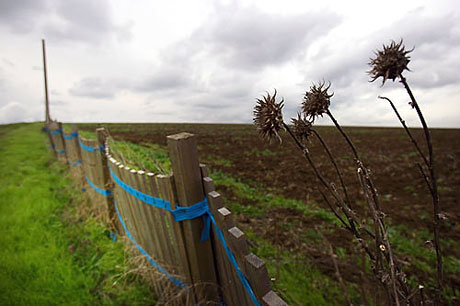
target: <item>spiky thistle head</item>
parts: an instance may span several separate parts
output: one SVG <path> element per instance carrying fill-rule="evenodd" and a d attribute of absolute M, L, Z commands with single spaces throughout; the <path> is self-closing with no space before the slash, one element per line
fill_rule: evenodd
<path fill-rule="evenodd" d="M 296 136 L 300 139 L 303 140 L 307 140 L 310 135 L 311 135 L 312 131 L 312 122 L 307 119 L 305 115 L 303 115 L 299 112 L 297 115 L 297 119 L 295 118 L 291 118 L 291 121 L 293 125 L 293 131 Z"/>
<path fill-rule="evenodd" d="M 302 103 L 302 111 L 305 117 L 309 117 L 310 121 L 313 122 L 317 116 L 321 116 L 328 111 L 330 104 L 330 99 L 333 95 L 333 93 L 329 94 L 328 91 L 331 85 L 330 81 L 327 87 L 324 81 L 317 84 L 312 84 L 309 91 L 306 92 Z"/>
<path fill-rule="evenodd" d="M 378 77 L 383 77 L 382 87 L 388 79 L 395 81 L 396 78 L 400 77 L 400 76 L 404 70 L 410 70 L 407 66 L 410 61 L 410 57 L 408 55 L 413 50 L 405 50 L 405 45 L 404 47 L 402 38 L 399 43 L 393 41 L 388 45 L 383 45 L 383 50 L 377 50 L 375 53 L 376 57 L 369 60 L 371 60 L 369 64 L 372 68 L 368 73 L 371 77 L 371 82 L 375 81 Z"/>
<path fill-rule="evenodd" d="M 281 141 L 279 134 L 278 135 L 279 130 L 283 128 L 283 118 L 282 111 L 284 100 L 283 98 L 280 102 L 276 102 L 276 96 L 277 93 L 276 88 L 272 97 L 267 91 L 267 95 L 262 97 L 262 99 L 257 99 L 257 102 L 253 112 L 254 116 L 253 120 L 256 127 L 260 134 L 261 135 L 269 140 L 270 140 L 274 137 L 276 137 Z"/>

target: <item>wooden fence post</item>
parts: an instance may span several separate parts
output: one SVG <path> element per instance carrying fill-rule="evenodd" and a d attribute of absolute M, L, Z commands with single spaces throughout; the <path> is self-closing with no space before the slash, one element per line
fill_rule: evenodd
<path fill-rule="evenodd" d="M 173 135 L 167 136 L 168 148 L 171 161 L 174 179 L 177 192 L 178 202 L 181 206 L 187 207 L 202 201 L 205 197 L 203 190 L 202 178 L 198 160 L 198 155 L 196 145 L 196 139 L 194 135 L 189 133 L 180 133 Z M 198 303 L 217 303 L 219 298 L 214 260 L 210 240 L 201 242 L 201 234 L 204 226 L 202 217 L 191 220 L 187 220 L 182 222 L 186 247 L 194 289 Z"/>
<path fill-rule="evenodd" d="M 58 122 L 58 129 L 62 131 L 56 136 L 59 138 L 61 143 L 62 143 L 62 147 L 64 152 L 62 155 L 61 161 L 62 161 L 67 164 L 68 159 L 67 154 L 65 143 L 63 136 L 63 126 L 62 122 Z"/>
<path fill-rule="evenodd" d="M 109 171 L 107 156 L 106 143 L 108 135 L 104 128 L 97 128 L 96 131 L 97 142 L 98 146 L 101 150 L 101 154 L 100 155 L 102 168 L 101 171 L 101 176 L 103 185 L 102 185 L 104 189 L 109 190 L 113 190 L 110 172 Z M 113 194 L 109 194 L 106 198 L 107 211 L 109 220 L 109 226 L 113 232 L 117 227 L 117 217 L 114 205 L 114 198 Z"/>

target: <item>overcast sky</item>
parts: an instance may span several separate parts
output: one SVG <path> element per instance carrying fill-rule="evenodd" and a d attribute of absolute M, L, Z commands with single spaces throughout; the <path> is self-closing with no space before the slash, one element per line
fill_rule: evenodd
<path fill-rule="evenodd" d="M 410 125 L 418 126 L 414 111 L 407 105 L 408 99 L 400 83 L 390 81 L 382 88 L 380 80 L 370 84 L 367 73 L 369 58 L 385 43 L 403 38 L 407 49 L 415 46 L 406 76 L 425 114 L 429 125 L 433 127 L 460 127 L 460 2 L 450 1 L 369 1 L 227 1 L 205 0 L 184 1 L 74 0 L 1 0 L 0 5 L 0 123 L 44 120 L 44 93 L 41 39 L 46 38 L 51 110 L 52 118 L 65 122 L 206 122 L 251 123 L 255 99 L 276 88 L 285 101 L 285 116 L 287 120 L 297 112 L 304 93 L 314 81 L 330 80 L 335 94 L 332 100 L 332 111 L 343 125 L 398 126 L 398 122 L 387 103 L 377 99 L 378 94 L 393 98 Z M 327 119 L 319 122 L 327 125 Z"/>

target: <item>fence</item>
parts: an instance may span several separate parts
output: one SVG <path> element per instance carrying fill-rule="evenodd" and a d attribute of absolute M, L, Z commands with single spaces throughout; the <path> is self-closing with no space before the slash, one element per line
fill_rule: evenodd
<path fill-rule="evenodd" d="M 145 257 L 156 270 L 160 276 L 153 281 L 155 293 L 159 296 L 166 296 L 167 303 L 179 305 L 213 304 L 232 305 L 287 305 L 273 290 L 264 261 L 249 251 L 245 234 L 235 225 L 231 212 L 222 203 L 222 196 L 215 190 L 213 181 L 209 176 L 205 165 L 199 164 L 196 140 L 194 134 L 184 133 L 168 136 L 167 140 L 172 169 L 172 174 L 164 175 L 135 170 L 115 159 L 109 147 L 106 131 L 102 128 L 96 130 L 97 140 L 86 139 L 78 135 L 77 127 L 73 125 L 71 133 L 64 132 L 61 123 L 52 122 L 47 128 L 51 146 L 59 160 L 69 165 L 72 175 L 87 191 L 94 211 L 103 218 L 113 232 L 127 237 Z"/>

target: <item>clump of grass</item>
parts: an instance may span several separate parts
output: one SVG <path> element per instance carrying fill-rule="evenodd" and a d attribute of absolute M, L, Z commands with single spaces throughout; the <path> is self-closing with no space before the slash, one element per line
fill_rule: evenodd
<path fill-rule="evenodd" d="M 167 152 L 159 147 L 158 145 L 145 143 L 140 145 L 124 141 L 117 141 L 112 138 L 109 138 L 110 153 L 116 159 L 122 163 L 129 166 L 134 169 L 149 172 L 153 172 L 157 174 L 166 174 L 171 172 L 171 163 Z"/>

